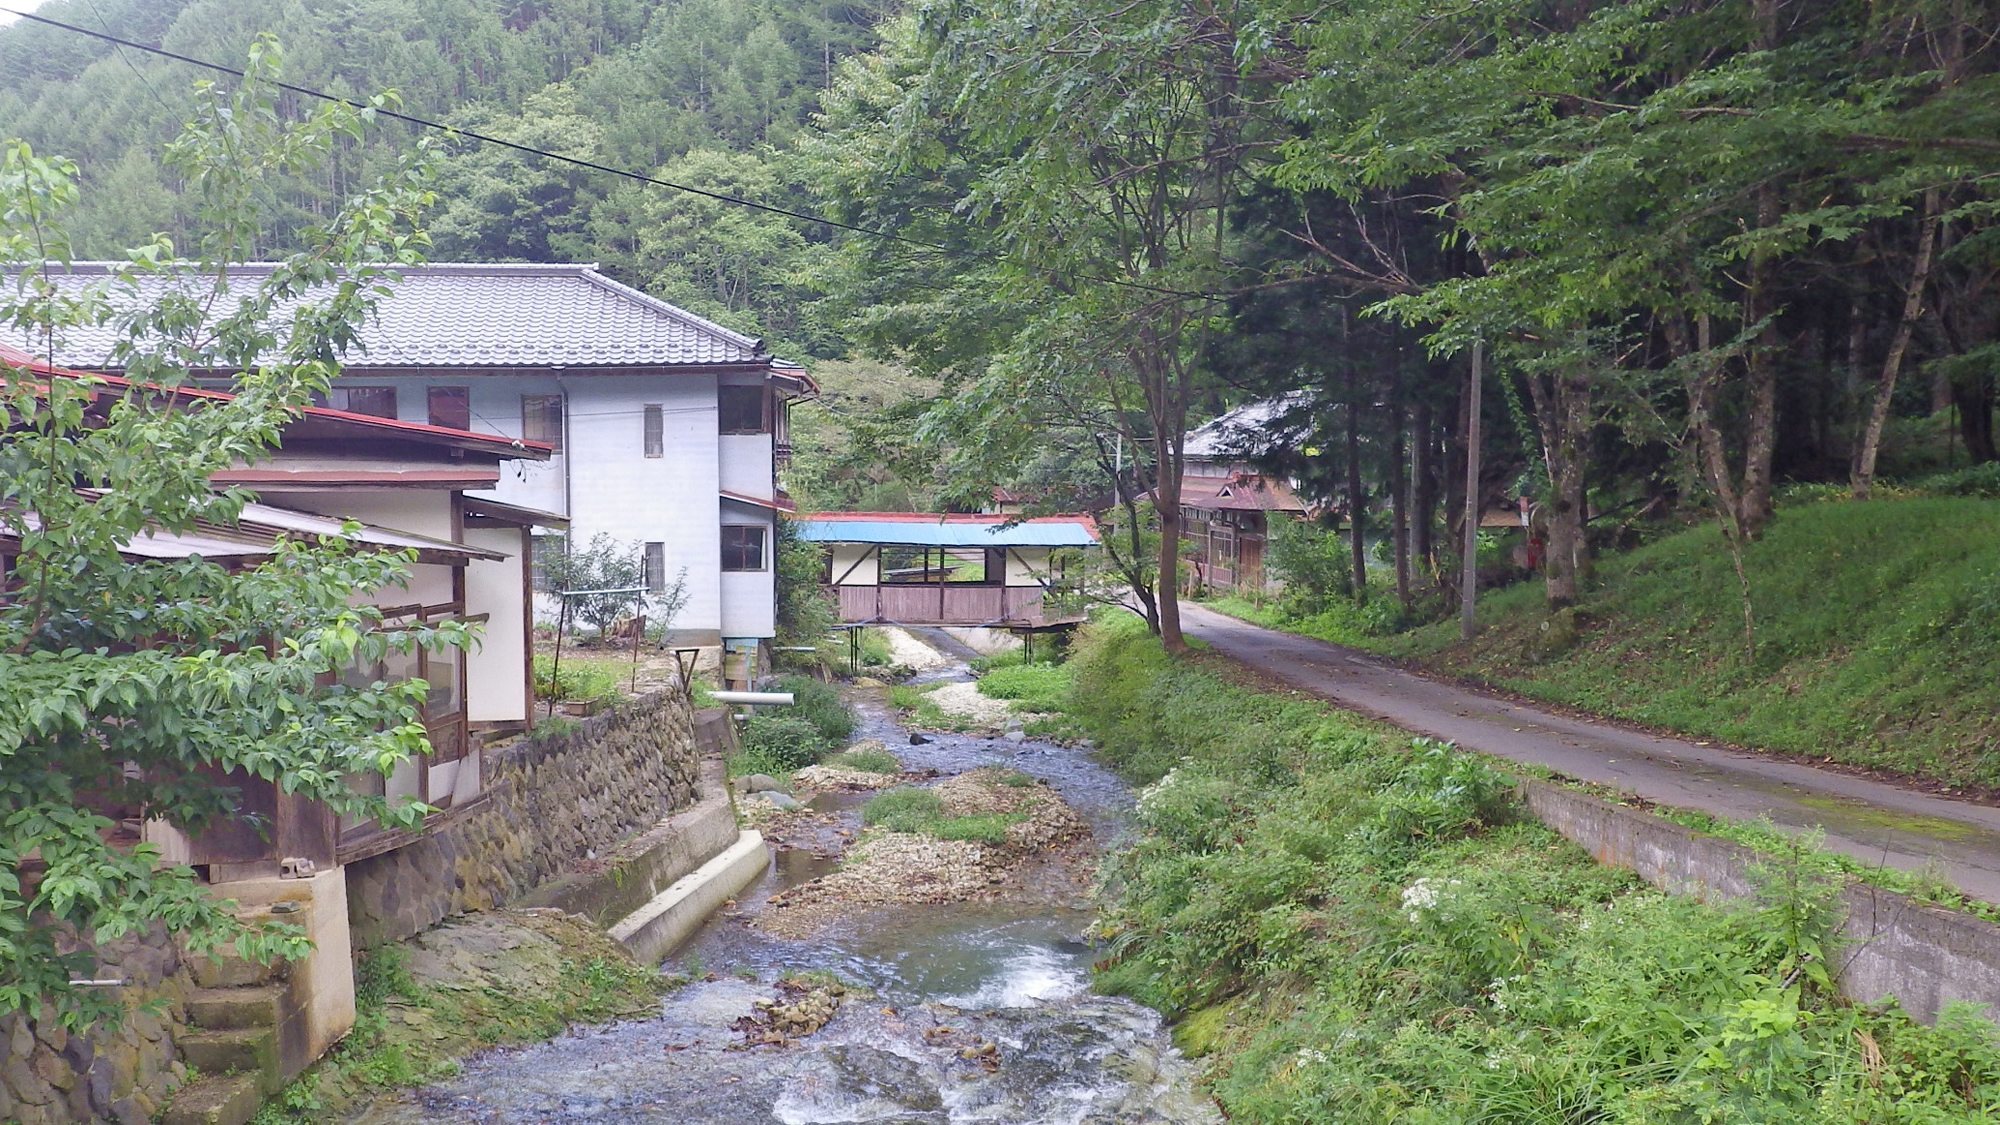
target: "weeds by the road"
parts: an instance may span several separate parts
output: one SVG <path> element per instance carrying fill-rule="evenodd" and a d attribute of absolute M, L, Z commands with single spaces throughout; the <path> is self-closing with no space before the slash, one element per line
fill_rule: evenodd
<path fill-rule="evenodd" d="M 1311 1125 L 1336 1122 L 1936 1122 L 1986 1120 L 2000 1109 L 2000 1037 L 1991 1023 L 1957 1008 L 1926 1028 L 1893 1009 L 1850 1007 L 1829 990 L 1836 867 L 1797 842 L 1777 845 L 1758 902 L 1730 909 L 1660 894 L 1586 856 L 1523 813 L 1504 779 L 1471 757 L 1402 736 L 1312 703 L 1233 687 L 1191 660 L 1169 661 L 1144 633 L 1114 621 L 1093 626 L 1076 653 L 1072 711 L 1129 774 L 1149 781 L 1134 815 L 1139 837 L 1105 865 L 1103 930 L 1111 945 L 1098 980 L 1180 1016 L 1183 1044 L 1214 1058 L 1213 1084 L 1233 1120 Z"/>

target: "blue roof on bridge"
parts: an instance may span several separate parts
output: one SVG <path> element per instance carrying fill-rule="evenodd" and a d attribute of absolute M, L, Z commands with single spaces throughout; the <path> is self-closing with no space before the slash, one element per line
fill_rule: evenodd
<path fill-rule="evenodd" d="M 1093 520 L 1087 516 L 1042 517 L 1010 523 L 1015 518 L 1003 515 L 944 515 L 917 513 L 821 513 L 802 516 L 795 524 L 800 539 L 816 542 L 906 546 L 975 548 L 1096 546 L 1099 542 Z"/>

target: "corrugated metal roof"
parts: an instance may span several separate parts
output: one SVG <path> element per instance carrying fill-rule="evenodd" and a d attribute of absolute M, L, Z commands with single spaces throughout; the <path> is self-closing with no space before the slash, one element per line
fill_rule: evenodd
<path fill-rule="evenodd" d="M 760 342 L 601 275 L 592 264 L 478 264 L 407 266 L 372 320 L 359 330 L 359 346 L 342 357 L 352 367 L 654 366 L 752 364 L 769 362 Z M 105 367 L 120 336 L 116 317 L 108 324 L 67 329 L 54 352 L 58 365 Z M 175 288 L 206 294 L 212 281 L 192 274 L 141 277 L 135 290 L 113 285 L 108 300 L 119 310 L 147 307 Z M 48 275 L 69 291 L 108 280 L 112 263 L 76 262 L 67 272 L 52 267 Z M 269 262 L 232 266 L 231 275 L 247 287 L 271 271 Z M 6 341 L 35 347 L 36 343 L 6 335 Z"/>
<path fill-rule="evenodd" d="M 1303 414 L 1310 404 L 1310 396 L 1304 391 L 1294 391 L 1238 407 L 1187 433 L 1184 444 L 1184 455 L 1190 460 L 1224 460 L 1257 457 L 1302 441 L 1307 428 Z"/>
<path fill-rule="evenodd" d="M 1007 526 L 1005 516 L 973 516 L 902 513 L 813 513 L 798 520 L 795 526 L 802 541 L 907 546 L 981 548 L 1096 546 L 1098 542 L 1093 521 L 1087 516 L 1043 517 Z"/>

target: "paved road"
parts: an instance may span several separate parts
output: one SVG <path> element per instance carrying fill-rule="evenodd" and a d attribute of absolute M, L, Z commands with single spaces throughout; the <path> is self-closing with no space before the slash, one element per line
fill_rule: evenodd
<path fill-rule="evenodd" d="M 1571 717 L 1403 669 L 1357 650 L 1263 628 L 1183 602 L 1184 631 L 1213 645 L 1217 651 L 1347 709 L 1497 757 L 1543 765 L 1574 778 L 1615 787 L 1659 803 L 1736 819 L 1768 818 L 1783 826 L 1824 828 L 1826 846 L 1874 864 L 1915 871 L 1934 859 L 1950 880 L 1972 897 L 2000 905 L 2000 809 L 1939 797 L 1892 785 L 1686 740 L 1654 736 L 1606 722 Z"/>

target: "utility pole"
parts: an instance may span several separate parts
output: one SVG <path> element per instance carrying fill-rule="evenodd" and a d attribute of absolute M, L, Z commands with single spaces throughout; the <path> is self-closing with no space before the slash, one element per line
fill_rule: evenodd
<path fill-rule="evenodd" d="M 1469 641 L 1475 634 L 1475 601 L 1477 582 L 1476 554 L 1482 505 L 1479 486 L 1482 430 L 1483 341 L 1475 339 L 1472 348 L 1466 444 L 1465 524 L 1461 592 L 1461 636 Z"/>

